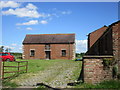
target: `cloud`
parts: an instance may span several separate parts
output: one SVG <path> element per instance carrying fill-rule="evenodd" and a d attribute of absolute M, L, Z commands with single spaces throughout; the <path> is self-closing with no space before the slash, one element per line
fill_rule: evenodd
<path fill-rule="evenodd" d="M 22 47 L 20 47 L 19 50 L 22 50 Z"/>
<path fill-rule="evenodd" d="M 71 14 L 73 12 L 69 11 L 62 11 L 61 14 L 65 14 L 63 15 L 67 14 Z"/>
<path fill-rule="evenodd" d="M 15 8 L 20 6 L 20 4 L 13 1 L 0 1 L 0 8 L 5 8 L 10 7 L 11 8 Z"/>
<path fill-rule="evenodd" d="M 8 1 L 4 2 L 6 1 L 1 1 L 0 7 L 5 7 L 3 8 L 7 7 L 11 7 L 9 9 L 5 10 L 2 11 L 2 14 L 5 15 L 14 15 L 18 17 L 22 17 L 33 18 L 40 18 L 41 16 L 41 18 L 49 20 L 49 17 L 51 21 L 51 18 L 56 17 L 60 17 L 62 15 L 66 15 L 71 14 L 71 11 L 65 10 L 63 11 L 57 10 L 55 7 L 52 11 L 51 9 L 51 13 L 38 12 L 38 7 L 31 3 L 29 3 L 25 6 L 23 7 L 19 7 L 23 5 L 20 5 L 20 4 L 13 1 Z M 39 23 L 43 24 L 47 24 L 48 22 L 43 20 Z"/>
<path fill-rule="evenodd" d="M 53 13 L 52 15 L 58 18 L 61 17 L 59 15 L 61 14 Z"/>
<path fill-rule="evenodd" d="M 34 30 L 32 28 L 28 27 L 27 26 L 26 30 Z"/>
<path fill-rule="evenodd" d="M 66 10 L 62 11 L 57 9 L 58 8 L 53 8 L 52 11 L 56 12 L 58 14 L 71 14 L 73 12 L 69 10 Z"/>
<path fill-rule="evenodd" d="M 35 10 L 38 8 L 34 5 L 30 3 L 25 7 L 27 8 L 33 10 L 31 9 Z"/>
<path fill-rule="evenodd" d="M 35 10 L 31 10 L 26 8 L 18 8 L 16 9 L 9 9 L 8 11 L 4 11 L 2 12 L 4 16 L 5 15 L 15 15 L 19 17 L 26 17 L 35 18 L 39 18 L 40 17 L 39 13 Z"/>
<path fill-rule="evenodd" d="M 36 6 L 32 4 L 28 4 L 27 6 L 23 8 L 9 9 L 6 11 L 2 11 L 2 14 L 5 15 L 15 15 L 19 17 L 24 17 L 35 18 L 44 17 L 44 15 L 39 13 L 37 10 L 37 7 Z"/>
<path fill-rule="evenodd" d="M 80 53 L 81 52 L 86 52 L 87 50 L 87 40 L 76 40 L 76 52 Z"/>
<path fill-rule="evenodd" d="M 12 44 L 8 45 L 3 45 L 4 47 L 4 52 L 7 48 L 11 49 L 11 52 L 22 52 L 22 45 L 18 44 L 14 45 L 16 44 Z"/>
<path fill-rule="evenodd" d="M 59 10 L 56 8 L 52 8 L 54 9 L 50 10 L 54 12 L 50 15 L 57 17 L 58 19 L 60 16 L 67 15 L 71 14 L 73 12 L 70 10 Z"/>
<path fill-rule="evenodd" d="M 15 47 L 9 46 L 4 46 L 4 50 L 8 48 L 12 50 L 16 48 Z"/>
<path fill-rule="evenodd" d="M 38 24 L 38 20 L 31 20 L 31 21 L 23 23 L 18 23 L 15 25 L 34 25 Z"/>
<path fill-rule="evenodd" d="M 21 28 L 22 27 L 17 27 L 15 28 L 20 30 Z"/>
<path fill-rule="evenodd" d="M 17 44 L 13 43 L 14 44 L 10 44 L 13 46 L 17 46 Z"/>
<path fill-rule="evenodd" d="M 45 24 L 49 23 L 45 20 L 40 21 L 41 24 Z"/>

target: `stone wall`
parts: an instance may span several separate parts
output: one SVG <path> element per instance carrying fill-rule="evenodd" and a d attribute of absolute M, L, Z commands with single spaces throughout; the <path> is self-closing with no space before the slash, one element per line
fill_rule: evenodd
<path fill-rule="evenodd" d="M 84 56 L 83 62 L 83 66 L 84 80 L 85 83 L 89 83 L 94 84 L 99 83 L 105 80 L 111 80 L 112 78 L 112 67 L 108 67 L 110 68 L 104 66 L 103 63 L 103 58 L 111 58 L 114 56 Z"/>

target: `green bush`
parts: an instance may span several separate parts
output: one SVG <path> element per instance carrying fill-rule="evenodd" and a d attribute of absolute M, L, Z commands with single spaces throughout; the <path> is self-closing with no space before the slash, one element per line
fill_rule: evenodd
<path fill-rule="evenodd" d="M 17 59 L 22 59 L 22 53 L 10 53 Z"/>
<path fill-rule="evenodd" d="M 114 58 L 103 58 L 103 63 L 104 67 L 105 67 L 109 68 L 112 64 L 114 62 Z"/>
<path fill-rule="evenodd" d="M 117 76 L 118 80 L 120 80 L 120 72 Z"/>
<path fill-rule="evenodd" d="M 113 79 L 114 78 L 117 76 L 118 69 L 117 71 L 117 66 L 114 66 L 112 70 Z"/>

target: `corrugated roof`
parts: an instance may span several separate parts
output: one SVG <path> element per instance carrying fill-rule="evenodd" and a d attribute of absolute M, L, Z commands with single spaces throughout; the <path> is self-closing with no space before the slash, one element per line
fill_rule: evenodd
<path fill-rule="evenodd" d="M 23 44 L 41 44 L 54 43 L 58 44 L 59 43 L 74 43 L 75 41 L 75 34 L 37 34 L 31 35 L 33 34 L 28 34 L 27 36 L 26 34 L 25 40 L 24 38 Z"/>

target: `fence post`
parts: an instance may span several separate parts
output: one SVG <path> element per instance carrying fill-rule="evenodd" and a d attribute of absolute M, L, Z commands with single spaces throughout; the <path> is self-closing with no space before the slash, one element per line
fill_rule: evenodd
<path fill-rule="evenodd" d="M 2 70 L 1 74 L 2 72 L 1 79 L 4 79 L 12 77 L 13 76 L 7 77 L 5 77 L 5 73 L 16 73 L 16 71 L 19 76 L 20 72 L 21 71 L 26 71 L 27 73 L 28 69 L 28 61 L 17 61 L 15 62 L 18 63 L 16 66 L 6 66 L 4 60 L 2 63 Z M 8 71 L 4 71 L 6 70 L 5 67 L 14 67 L 18 69 L 15 71 L 10 71 L 12 72 Z M 24 65 L 20 66 L 20 63 L 22 62 L 26 62 L 26 65 Z M 26 67 L 26 69 L 22 70 L 20 70 L 20 67 Z M 17 65 L 18 65 L 18 66 L 17 67 Z"/>
<path fill-rule="evenodd" d="M 28 60 L 26 63 L 26 72 L 27 74 L 28 64 Z"/>
<path fill-rule="evenodd" d="M 0 57 L 0 90 L 2 89 L 2 59 Z"/>
<path fill-rule="evenodd" d="M 2 70 L 3 68 L 2 73 L 2 79 L 4 79 L 4 60 L 3 62 L 3 66 Z"/>
<path fill-rule="evenodd" d="M 18 74 L 19 72 L 19 61 L 18 63 Z"/>

